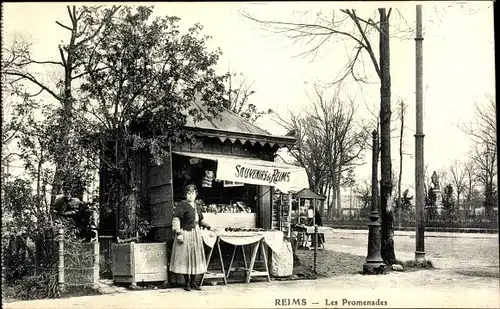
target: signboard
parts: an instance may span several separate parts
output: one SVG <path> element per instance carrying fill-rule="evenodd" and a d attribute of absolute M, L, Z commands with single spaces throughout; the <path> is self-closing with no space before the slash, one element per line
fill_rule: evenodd
<path fill-rule="evenodd" d="M 221 154 L 185 152 L 171 152 L 175 154 L 195 158 L 206 159 L 216 161 L 218 166 L 215 179 L 230 182 L 251 184 L 265 186 L 272 186 L 284 193 L 288 193 L 292 191 L 296 192 L 309 187 L 309 183 L 306 171 L 301 167 L 253 158 L 241 158 Z"/>
<path fill-rule="evenodd" d="M 223 182 L 223 186 L 226 187 L 239 187 L 244 186 L 244 183 L 238 182 L 236 182 L 224 180 Z"/>
<path fill-rule="evenodd" d="M 279 165 L 272 162 L 266 162 L 266 165 L 260 164 L 251 160 L 243 161 L 245 160 L 218 159 L 217 173 L 216 178 L 222 180 L 238 182 L 257 185 L 269 186 L 273 186 L 284 192 L 292 191 L 298 191 L 309 186 L 307 175 L 304 169 L 299 167 Z"/>

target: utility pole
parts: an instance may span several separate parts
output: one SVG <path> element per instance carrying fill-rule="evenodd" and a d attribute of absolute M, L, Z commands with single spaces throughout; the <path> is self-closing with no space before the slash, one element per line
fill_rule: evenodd
<path fill-rule="evenodd" d="M 415 261 L 421 261 L 425 260 L 425 244 L 424 233 L 425 229 L 424 220 L 424 197 L 425 193 L 424 184 L 424 144 L 423 123 L 423 47 L 422 24 L 422 5 L 416 5 L 416 84 L 416 123 L 415 146 L 415 178 L 416 190 L 415 194 L 416 198 L 416 240 Z"/>
<path fill-rule="evenodd" d="M 381 240 L 379 216 L 378 193 L 378 157 L 379 149 L 378 144 L 379 144 L 377 131 L 375 129 L 372 133 L 373 142 L 372 153 L 372 192 L 370 212 L 369 218 L 371 222 L 368 223 L 369 230 L 368 243 L 368 253 L 366 261 L 363 265 L 363 274 L 381 274 L 385 273 L 385 265 L 381 255 Z"/>

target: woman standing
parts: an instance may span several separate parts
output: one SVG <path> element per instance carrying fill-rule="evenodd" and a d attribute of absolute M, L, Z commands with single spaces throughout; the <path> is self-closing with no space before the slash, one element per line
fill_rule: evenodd
<path fill-rule="evenodd" d="M 203 239 L 201 234 L 200 225 L 210 229 L 209 225 L 203 221 L 203 216 L 201 210 L 196 206 L 195 202 L 198 192 L 196 186 L 192 185 L 188 185 L 185 189 L 186 200 L 181 201 L 173 210 L 173 230 L 176 235 L 173 246 L 170 264 L 170 271 L 175 273 L 184 275 L 185 285 L 184 289 L 189 292 L 191 289 L 202 290 L 195 282 L 196 275 L 205 273 L 207 268 L 206 263 Z"/>

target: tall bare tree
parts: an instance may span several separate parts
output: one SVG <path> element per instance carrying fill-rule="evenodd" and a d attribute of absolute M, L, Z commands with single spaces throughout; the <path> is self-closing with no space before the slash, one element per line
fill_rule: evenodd
<path fill-rule="evenodd" d="M 366 141 L 369 137 L 368 132 L 362 123 L 356 121 L 355 116 L 356 106 L 352 100 L 341 100 L 339 88 L 329 99 L 325 94 L 325 90 L 315 84 L 313 94 L 309 96 L 311 105 L 305 108 L 301 116 L 290 114 L 291 120 L 287 122 L 281 119 L 280 123 L 297 137 L 297 149 L 292 150 L 292 154 L 300 164 L 307 169 L 310 181 L 314 189 L 324 194 L 328 191 L 332 191 L 332 202 L 328 208 L 328 216 L 332 217 L 338 209 L 339 192 L 342 184 L 348 184 L 348 179 L 353 177 L 352 167 L 362 164 L 361 159 L 367 144 Z"/>
<path fill-rule="evenodd" d="M 385 8 L 379 9 L 380 21 L 379 39 L 380 61 L 380 80 L 381 84 L 380 91 L 381 100 L 380 107 L 380 122 L 381 140 L 380 144 L 381 154 L 381 182 L 380 186 L 382 223 L 381 228 L 381 235 L 382 241 L 381 254 L 383 259 L 388 265 L 392 265 L 396 260 L 394 249 L 394 239 L 393 241 L 394 229 L 393 222 L 394 218 L 392 210 L 391 199 L 393 189 L 392 182 L 391 141 L 391 87 L 390 64 L 389 27 L 389 18 L 391 10 L 387 13 Z"/>
<path fill-rule="evenodd" d="M 465 208 L 463 212 L 460 209 L 460 198 L 466 189 L 467 184 L 466 181 L 466 172 L 464 166 L 461 162 L 455 161 L 451 166 L 450 164 L 449 170 L 451 177 L 452 184 L 455 190 L 457 198 L 457 204 L 456 202 L 457 210 L 461 215 L 462 219 L 465 219 Z"/>
<path fill-rule="evenodd" d="M 393 264 L 395 260 L 393 241 L 393 220 L 392 207 L 389 203 L 392 191 L 391 176 L 392 171 L 391 164 L 390 142 L 391 104 L 391 92 L 389 40 L 390 36 L 389 22 L 392 9 L 378 8 L 379 21 L 375 22 L 372 18 L 361 18 L 354 9 L 342 9 L 338 15 L 334 10 L 331 16 L 326 16 L 319 12 L 316 16 L 316 20 L 312 22 L 291 22 L 271 20 L 262 20 L 245 13 L 241 14 L 245 17 L 258 23 L 267 30 L 284 35 L 289 38 L 295 43 L 303 42 L 312 47 L 304 51 L 304 55 L 316 55 L 321 48 L 330 40 L 337 39 L 345 39 L 354 43 L 353 56 L 346 64 L 340 78 L 332 83 L 340 82 L 351 76 L 356 82 L 365 80 L 357 72 L 356 67 L 361 61 L 361 54 L 366 51 L 380 81 L 380 105 L 381 145 L 380 149 L 381 155 L 381 208 L 382 226 L 381 230 L 382 238 L 382 257 L 387 264 Z M 379 58 L 377 59 L 370 34 L 375 31 L 379 33 Z"/>
<path fill-rule="evenodd" d="M 398 206 L 397 212 L 398 214 L 398 223 L 401 223 L 400 217 L 401 219 L 401 207 L 399 207 L 402 203 L 401 193 L 402 194 L 401 188 L 403 169 L 403 161 L 404 149 L 403 149 L 405 122 L 405 118 L 407 110 L 407 103 L 403 100 L 399 100 L 398 105 L 398 116 L 400 124 L 399 137 L 399 172 L 397 184 L 397 197 L 396 202 Z"/>
<path fill-rule="evenodd" d="M 487 216 L 491 217 L 493 214 L 492 210 L 497 204 L 496 198 L 497 194 L 497 185 L 496 181 L 497 169 L 497 156 L 496 149 L 492 149 L 490 145 L 486 144 L 481 146 L 477 145 L 473 150 L 472 156 L 476 170 L 476 178 L 483 188 L 484 196 L 484 205 Z"/>
<path fill-rule="evenodd" d="M 401 191 L 401 187 L 403 168 L 403 159 L 404 151 L 403 147 L 404 137 L 405 122 L 405 118 L 407 111 L 407 104 L 404 100 L 400 100 L 398 106 L 398 116 L 400 123 L 399 146 L 399 168 L 398 185 L 397 183 L 398 188 L 397 195 L 398 201 L 400 201 L 402 192 Z"/>
<path fill-rule="evenodd" d="M 305 168 L 308 175 L 309 182 L 314 191 L 322 194 L 326 194 L 328 175 L 328 171 L 321 151 L 315 151 L 323 146 L 323 138 L 315 128 L 315 124 L 313 119 L 305 115 L 300 115 L 290 112 L 288 121 L 278 115 L 274 114 L 276 122 L 288 131 L 288 135 L 296 137 L 297 141 L 295 147 L 290 152 L 293 157 L 299 165 Z"/>
<path fill-rule="evenodd" d="M 329 208 L 328 213 L 330 217 L 337 214 L 340 206 L 340 195 L 341 185 L 345 177 L 353 167 L 363 163 L 360 160 L 366 147 L 366 141 L 369 137 L 366 130 L 363 126 L 356 123 L 355 116 L 356 106 L 352 100 L 341 100 L 339 91 L 336 92 L 331 99 L 327 99 L 320 87 L 315 86 L 315 99 L 311 99 L 313 106 L 309 110 L 308 114 L 316 123 L 315 130 L 323 135 L 323 141 L 322 154 L 329 172 L 329 176 L 333 193 L 333 197 L 334 204 Z"/>
<path fill-rule="evenodd" d="M 463 166 L 464 170 L 465 178 L 465 187 L 464 191 L 465 199 L 464 207 L 466 212 L 466 216 L 469 216 L 471 211 L 471 203 L 474 196 L 474 192 L 477 184 L 477 179 L 475 173 L 475 168 L 474 163 L 470 158 L 469 160 L 465 162 Z"/>
<path fill-rule="evenodd" d="M 471 153 L 471 158 L 474 163 L 475 169 L 475 175 L 477 180 L 483 188 L 485 199 L 484 204 L 487 216 L 492 216 L 492 210 L 496 203 L 497 187 L 496 179 L 497 171 L 497 151 L 496 104 L 493 96 L 487 95 L 487 102 L 483 105 L 475 104 L 475 116 L 473 122 L 467 124 L 461 125 L 461 129 L 471 137 L 474 143 Z"/>
<path fill-rule="evenodd" d="M 360 213 L 360 216 L 365 217 L 369 215 L 370 205 L 371 205 L 372 189 L 371 183 L 367 180 L 366 180 L 361 183 L 357 184 L 358 185 L 354 188 L 354 192 L 357 198 L 361 200 L 362 205 Z"/>
<path fill-rule="evenodd" d="M 486 103 L 482 105 L 475 103 L 475 112 L 473 121 L 459 125 L 460 129 L 471 136 L 474 142 L 478 144 L 487 146 L 491 149 L 495 150 L 497 145 L 496 142 L 497 138 L 496 133 L 496 103 L 494 98 L 489 93 L 486 97 Z"/>

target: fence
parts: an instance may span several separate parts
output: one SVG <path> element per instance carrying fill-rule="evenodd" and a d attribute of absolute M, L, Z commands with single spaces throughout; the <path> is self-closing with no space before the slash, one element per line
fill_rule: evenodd
<path fill-rule="evenodd" d="M 459 220 L 436 219 L 432 220 L 427 219 L 424 223 L 427 231 L 434 231 L 467 232 L 498 232 L 498 220 L 475 219 Z M 324 225 L 336 228 L 359 229 L 368 229 L 368 225 L 369 221 L 368 217 L 364 218 L 358 217 L 349 217 L 351 218 L 329 219 L 324 219 L 323 221 Z M 396 230 L 413 230 L 415 227 L 415 220 L 399 220 L 395 216 L 393 225 Z"/>
<path fill-rule="evenodd" d="M 62 230 L 60 230 L 58 240 L 58 282 L 60 287 L 63 288 L 67 286 L 95 286 L 99 281 L 99 272 L 100 268 L 99 261 L 99 242 L 94 242 L 90 243 L 66 241 Z"/>
<path fill-rule="evenodd" d="M 79 286 L 95 286 L 99 281 L 99 242 L 87 243 L 67 239 L 62 229 L 57 232 L 53 231 L 43 231 L 34 239 L 20 235 L 13 235 L 2 244 L 3 250 L 3 274 L 5 282 L 16 290 L 21 298 L 28 299 L 43 297 L 56 297 L 68 287 Z"/>
<path fill-rule="evenodd" d="M 100 272 L 100 276 L 104 278 L 111 279 L 112 277 L 112 250 L 113 236 L 99 236 L 99 258 Z"/>

